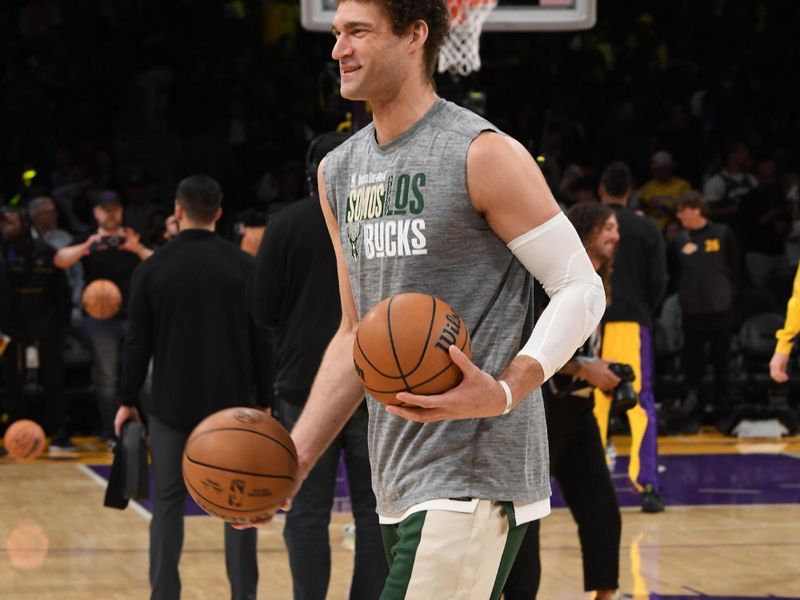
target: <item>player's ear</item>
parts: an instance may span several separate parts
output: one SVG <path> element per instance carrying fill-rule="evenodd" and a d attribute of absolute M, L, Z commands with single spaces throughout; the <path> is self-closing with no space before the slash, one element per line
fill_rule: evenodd
<path fill-rule="evenodd" d="M 410 44 L 417 47 L 422 48 L 427 40 L 429 33 L 428 24 L 423 20 L 417 20 L 411 27 L 411 31 Z"/>

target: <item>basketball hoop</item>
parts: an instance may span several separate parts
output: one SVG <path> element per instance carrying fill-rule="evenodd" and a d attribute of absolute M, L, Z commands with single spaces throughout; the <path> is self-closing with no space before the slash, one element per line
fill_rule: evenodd
<path fill-rule="evenodd" d="M 465 76 L 480 69 L 479 40 L 483 24 L 497 4 L 497 0 L 448 0 L 451 22 L 450 34 L 441 48 L 438 60 L 438 72 L 449 70 L 453 75 Z"/>

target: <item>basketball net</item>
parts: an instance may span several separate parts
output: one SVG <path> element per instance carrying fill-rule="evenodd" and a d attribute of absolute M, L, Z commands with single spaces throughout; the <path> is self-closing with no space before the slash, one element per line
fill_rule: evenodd
<path fill-rule="evenodd" d="M 465 76 L 480 69 L 479 40 L 483 24 L 497 4 L 497 0 L 448 0 L 451 22 L 451 27 L 449 36 L 445 41 L 440 51 L 438 61 L 438 72 L 449 70 L 453 75 Z"/>

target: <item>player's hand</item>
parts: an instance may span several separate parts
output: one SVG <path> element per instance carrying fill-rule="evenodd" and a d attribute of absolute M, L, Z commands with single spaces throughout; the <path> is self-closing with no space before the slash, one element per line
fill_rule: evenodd
<path fill-rule="evenodd" d="M 286 512 L 290 511 L 292 506 L 292 498 L 296 495 L 307 475 L 307 473 L 300 467 L 297 474 L 295 484 L 289 497 L 279 506 L 269 512 L 268 515 L 261 519 L 245 522 L 231 524 L 234 529 L 243 530 L 251 528 L 262 528 L 267 526 L 273 519 L 278 510 L 282 510 Z"/>
<path fill-rule="evenodd" d="M 232 523 L 232 528 L 239 530 L 244 530 L 252 528 L 263 528 L 269 525 L 279 510 L 283 510 L 285 512 L 291 511 L 291 499 L 288 499 L 279 506 L 270 510 L 266 516 L 261 519 L 243 522 Z"/>
<path fill-rule="evenodd" d="M 779 383 L 783 383 L 788 381 L 787 368 L 789 355 L 775 352 L 770 361 L 769 366 L 771 379 Z"/>
<path fill-rule="evenodd" d="M 621 379 L 608 368 L 609 362 L 601 359 L 594 359 L 582 363 L 576 377 L 584 380 L 593 386 L 605 391 L 611 390 L 620 383 Z"/>
<path fill-rule="evenodd" d="M 397 400 L 409 406 L 388 405 L 386 411 L 409 420 L 423 423 L 451 419 L 463 419 L 492 417 L 500 415 L 505 409 L 506 401 L 503 389 L 495 378 L 480 369 L 460 350 L 452 344 L 449 348 L 450 357 L 463 374 L 462 380 L 457 386 L 442 394 L 436 395 L 419 395 L 403 392 L 397 394 Z"/>
<path fill-rule="evenodd" d="M 117 437 L 119 438 L 121 434 L 121 430 L 124 423 L 130 420 L 141 422 L 141 420 L 138 411 L 135 407 L 132 407 L 121 405 L 116 414 L 114 421 L 114 430 Z"/>

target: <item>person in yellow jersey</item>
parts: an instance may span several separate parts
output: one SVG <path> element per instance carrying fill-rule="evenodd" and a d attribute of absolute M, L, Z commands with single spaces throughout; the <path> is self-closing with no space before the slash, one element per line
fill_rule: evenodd
<path fill-rule="evenodd" d="M 794 339 L 800 332 L 800 267 L 799 265 L 794 280 L 792 294 L 787 304 L 784 327 L 776 332 L 775 336 L 777 340 L 775 351 L 769 363 L 770 375 L 775 382 L 782 383 L 788 381 L 787 367 L 789 358 L 794 344 Z"/>
<path fill-rule="evenodd" d="M 658 151 L 651 157 L 651 172 L 653 177 L 643 185 L 638 194 L 639 207 L 645 215 L 653 219 L 662 232 L 670 220 L 675 218 L 676 203 L 681 196 L 692 188 L 688 181 L 673 174 L 673 159 L 670 153 L 663 151 Z"/>

